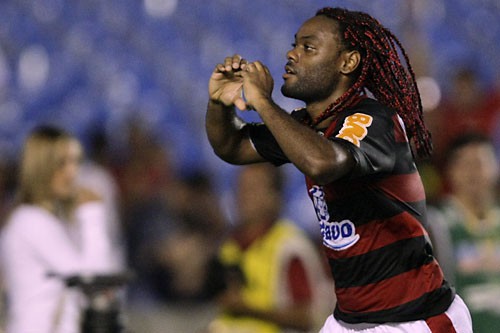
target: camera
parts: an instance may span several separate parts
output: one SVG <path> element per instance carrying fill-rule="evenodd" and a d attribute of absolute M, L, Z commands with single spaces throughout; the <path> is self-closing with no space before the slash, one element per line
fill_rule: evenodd
<path fill-rule="evenodd" d="M 81 326 L 80 333 L 125 333 L 124 319 L 122 315 L 119 293 L 119 289 L 132 279 L 133 275 L 129 272 L 124 273 L 104 275 L 86 275 L 56 276 L 64 281 L 65 285 L 70 288 L 78 288 L 86 298 L 86 306 L 82 309 Z"/>

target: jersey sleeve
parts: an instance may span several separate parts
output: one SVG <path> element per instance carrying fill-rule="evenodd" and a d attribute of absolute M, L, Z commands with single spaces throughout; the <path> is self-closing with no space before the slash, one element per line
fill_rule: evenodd
<path fill-rule="evenodd" d="M 289 160 L 283 152 L 277 141 L 267 127 L 263 124 L 248 124 L 249 128 L 248 128 L 251 141 L 254 147 L 259 154 L 265 159 L 276 166 L 291 162 Z"/>
<path fill-rule="evenodd" d="M 257 152 L 265 159 L 276 166 L 279 166 L 286 163 L 290 163 L 290 161 L 284 153 L 275 138 L 265 124 L 261 123 L 252 123 L 248 125 L 247 123 L 249 136 L 252 143 Z M 291 112 L 290 116 L 297 121 L 300 121 L 306 113 L 305 107 L 301 109 L 297 109 Z"/>
<path fill-rule="evenodd" d="M 396 162 L 396 152 L 400 143 L 407 145 L 406 135 L 403 139 L 399 138 L 400 142 L 396 143 L 395 133 L 405 133 L 399 121 L 396 113 L 378 104 L 363 103 L 362 106 L 345 112 L 334 124 L 333 132 L 328 137 L 333 141 L 345 146 L 347 150 L 351 152 L 356 162 L 356 168 L 350 173 L 350 177 L 355 178 L 378 173 L 391 172 Z M 256 150 L 263 158 L 277 166 L 290 162 L 268 128 L 263 124 L 248 124 L 250 138 Z M 298 119 L 299 112 L 292 112 L 292 117 Z"/>
<path fill-rule="evenodd" d="M 334 131 L 329 138 L 333 141 L 343 145 L 351 152 L 356 162 L 356 166 L 350 174 L 351 179 L 377 173 L 391 172 L 396 162 L 396 157 L 395 126 L 399 126 L 396 115 L 387 110 L 384 110 L 368 108 L 369 109 L 359 109 L 350 111 L 336 122 Z"/>

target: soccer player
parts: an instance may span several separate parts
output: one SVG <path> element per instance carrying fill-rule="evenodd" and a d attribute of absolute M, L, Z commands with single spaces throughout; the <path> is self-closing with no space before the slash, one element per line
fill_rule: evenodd
<path fill-rule="evenodd" d="M 216 65 L 209 82 L 209 102 L 206 117 L 206 129 L 209 140 L 216 154 L 225 161 L 234 164 L 247 164 L 267 161 L 277 165 L 292 163 L 305 175 L 308 192 L 317 215 L 324 246 L 335 282 L 337 301 L 333 314 L 327 318 L 321 332 L 441 332 L 472 332 L 470 314 L 464 303 L 445 279 L 439 265 L 435 259 L 427 233 L 423 226 L 427 223 L 424 190 L 413 157 L 425 157 L 431 153 L 431 140 L 423 120 L 420 97 L 407 55 L 397 38 L 376 20 L 365 13 L 336 8 L 323 8 L 301 26 L 295 36 L 295 41 L 287 55 L 282 93 L 286 96 L 305 102 L 306 108 L 287 113 L 272 101 L 273 79 L 267 67 L 258 61 L 249 62 L 238 55 L 225 58 L 223 63 Z M 263 121 L 259 124 L 245 123 L 235 112 L 234 108 L 255 110 Z"/>

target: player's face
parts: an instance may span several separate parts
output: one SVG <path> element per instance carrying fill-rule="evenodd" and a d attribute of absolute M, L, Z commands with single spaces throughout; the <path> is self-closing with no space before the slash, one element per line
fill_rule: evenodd
<path fill-rule="evenodd" d="M 322 101 L 330 97 L 337 89 L 341 74 L 339 69 L 341 61 L 340 55 L 343 49 L 339 39 L 337 22 L 325 16 L 315 16 L 304 23 L 297 33 L 293 47 L 287 54 L 288 61 L 285 68 L 284 83 L 281 89 L 283 95 L 303 101 L 307 103 L 311 102 Z"/>

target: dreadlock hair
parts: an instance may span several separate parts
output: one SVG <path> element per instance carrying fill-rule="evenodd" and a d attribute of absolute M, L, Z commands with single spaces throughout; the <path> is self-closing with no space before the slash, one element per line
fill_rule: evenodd
<path fill-rule="evenodd" d="M 428 157 L 432 151 L 432 145 L 430 133 L 424 125 L 422 105 L 414 73 L 410 65 L 409 59 L 400 42 L 394 34 L 369 15 L 365 13 L 338 8 L 325 7 L 317 11 L 316 16 L 323 15 L 338 22 L 340 39 L 344 47 L 348 50 L 358 50 L 362 56 L 361 65 L 354 83 L 346 92 L 326 109 L 314 122 L 314 125 L 354 104 L 360 94 L 365 94 L 368 89 L 378 101 L 391 108 L 395 109 L 404 122 L 410 141 L 414 146 L 418 157 Z M 404 65 L 401 61 L 398 48 L 404 59 Z"/>

